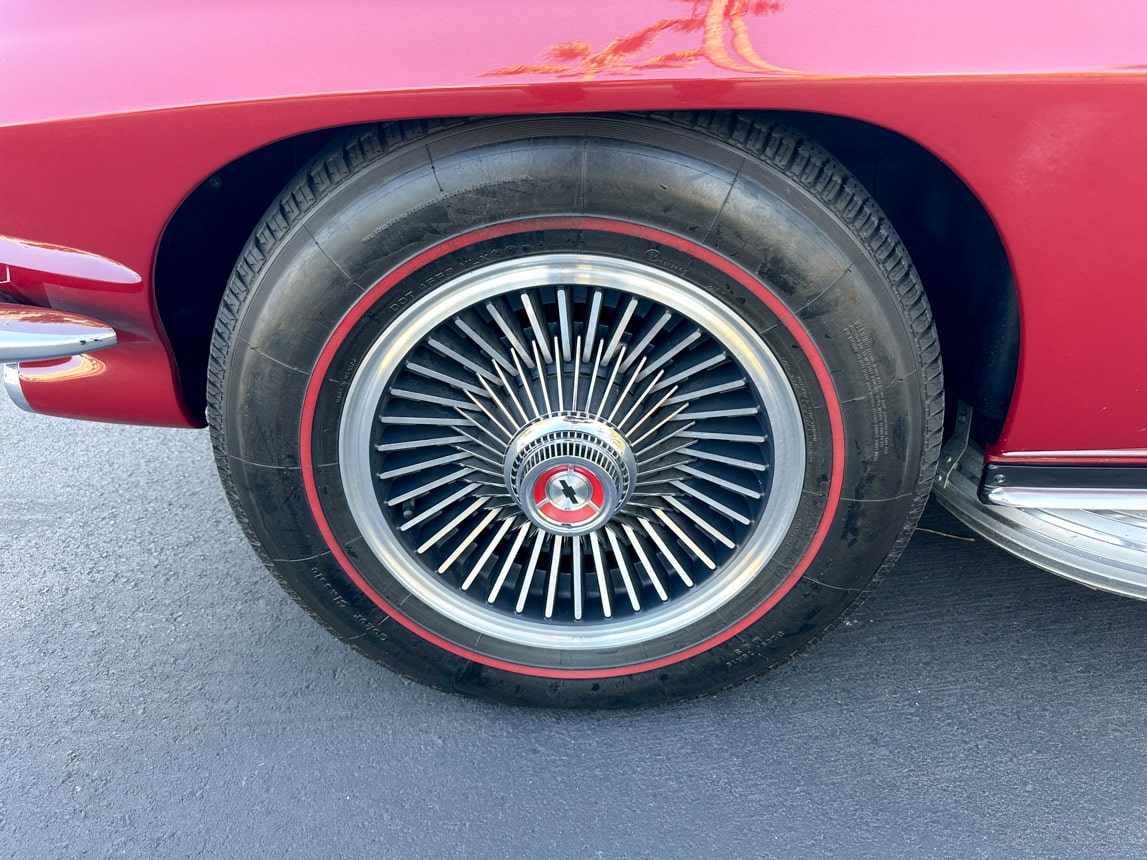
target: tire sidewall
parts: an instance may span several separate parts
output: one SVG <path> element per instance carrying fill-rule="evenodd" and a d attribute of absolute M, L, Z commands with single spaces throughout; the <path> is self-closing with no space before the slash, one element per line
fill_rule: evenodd
<path fill-rule="evenodd" d="M 919 473 L 923 399 L 901 313 L 874 258 L 833 213 L 784 174 L 723 144 L 676 130 L 653 144 L 645 123 L 602 120 L 595 136 L 590 117 L 581 137 L 571 137 L 565 124 L 534 121 L 531 146 L 520 141 L 522 121 L 489 122 L 444 135 L 420 163 L 405 149 L 359 173 L 330 195 L 280 242 L 253 285 L 238 324 L 227 375 L 244 381 L 226 388 L 223 431 L 240 475 L 237 485 L 244 506 L 276 512 L 251 524 L 289 587 L 343 636 L 391 667 L 442 687 L 520 702 L 607 705 L 690 695 L 734 683 L 800 649 L 862 593 L 894 544 L 915 497 Z M 568 249 L 610 254 L 689 274 L 689 254 L 624 232 L 618 217 L 705 248 L 767 291 L 800 330 L 795 334 L 735 277 L 693 277 L 754 325 L 784 368 L 801 409 L 808 450 L 803 499 L 786 542 L 719 624 L 728 633 L 777 595 L 775 604 L 730 635 L 704 634 L 712 643 L 694 656 L 614 677 L 545 676 L 440 650 L 385 609 L 391 602 L 370 593 L 383 573 L 357 574 L 377 563 L 359 534 L 341 496 L 336 449 L 339 412 L 365 346 L 416 300 L 449 278 L 497 259 Z M 421 254 L 447 247 L 438 266 L 415 266 L 416 278 L 394 276 Z M 615 221 L 620 230 L 577 232 L 575 218 Z M 500 225 L 506 234 L 479 246 L 466 237 Z M 817 548 L 791 582 L 775 571 L 797 569 L 816 540 Z M 697 631 L 685 632 L 679 652 L 697 644 Z M 578 161 L 598 165 L 592 176 L 574 171 Z M 754 244 L 746 235 L 764 230 L 770 242 Z M 548 230 L 536 223 L 547 218 L 567 221 Z M 332 352 L 332 339 L 358 315 Z M 378 290 L 391 277 L 400 289 Z M 682 186 L 697 190 L 683 201 Z"/>

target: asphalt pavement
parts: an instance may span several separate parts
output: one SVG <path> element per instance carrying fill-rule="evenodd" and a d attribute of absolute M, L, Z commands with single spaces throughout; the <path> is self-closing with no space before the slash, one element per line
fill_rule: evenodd
<path fill-rule="evenodd" d="M 275 585 L 234 524 L 215 475 L 206 432 L 97 425 L 26 415 L 3 399 L 0 415 L 0 857 L 522 858 L 1001 857 L 1145 857 L 1147 849 L 1147 605 L 1073 585 L 1011 558 L 968 532 L 933 503 L 900 564 L 857 614 L 804 655 L 765 677 L 701 701 L 632 712 L 564 713 L 491 706 L 437 692 L 389 674 L 323 632 Z"/>

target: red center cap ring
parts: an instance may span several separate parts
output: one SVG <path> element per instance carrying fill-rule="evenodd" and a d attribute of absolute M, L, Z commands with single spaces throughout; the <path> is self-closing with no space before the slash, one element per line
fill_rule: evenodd
<path fill-rule="evenodd" d="M 612 426 L 595 417 L 578 413 L 556 413 L 526 425 L 512 440 L 505 455 L 503 474 L 509 495 L 516 501 L 527 518 L 542 530 L 554 535 L 576 537 L 589 534 L 605 525 L 628 500 L 633 491 L 637 471 L 635 455 L 624 437 Z"/>
<path fill-rule="evenodd" d="M 606 502 L 606 491 L 601 478 L 590 469 L 578 464 L 562 464 L 547 469 L 535 480 L 532 494 L 537 514 L 554 523 L 569 526 L 581 525 L 600 516 Z"/>

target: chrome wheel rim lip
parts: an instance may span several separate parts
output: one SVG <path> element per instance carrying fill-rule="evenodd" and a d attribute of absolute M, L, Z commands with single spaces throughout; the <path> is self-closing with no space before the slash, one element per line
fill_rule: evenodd
<path fill-rule="evenodd" d="M 348 388 L 339 428 L 339 469 L 347 506 L 368 547 L 387 571 L 414 598 L 438 614 L 480 635 L 515 645 L 554 651 L 616 650 L 673 635 L 721 611 L 754 580 L 780 546 L 796 513 L 804 481 L 806 446 L 798 403 L 780 363 L 747 321 L 701 287 L 668 272 L 630 260 L 589 253 L 551 253 L 495 263 L 454 277 L 411 305 L 379 335 L 367 351 Z M 753 530 L 721 570 L 695 590 L 672 601 L 626 618 L 587 623 L 508 616 L 488 609 L 435 576 L 398 539 L 379 506 L 370 453 L 379 403 L 408 355 L 441 323 L 484 301 L 524 290 L 563 285 L 603 288 L 646 299 L 692 320 L 736 359 L 768 416 L 773 449 L 772 484 L 765 508 Z"/>

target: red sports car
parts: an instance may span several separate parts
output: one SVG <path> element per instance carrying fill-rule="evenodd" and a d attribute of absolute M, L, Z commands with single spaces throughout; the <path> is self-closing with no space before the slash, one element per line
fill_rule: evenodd
<path fill-rule="evenodd" d="M 1147 598 L 1147 290 L 1147 14 L 1141 4 L 977 0 L 948 6 L 879 0 L 658 0 L 378 3 L 78 3 L 7 3 L 0 16 L 0 361 L 11 398 L 32 412 L 108 421 L 210 428 L 224 488 L 253 545 L 287 590 L 338 636 L 389 667 L 433 686 L 502 701 L 565 706 L 627 706 L 712 692 L 777 664 L 820 636 L 862 598 L 903 550 L 930 491 L 977 531 L 1046 569 L 1096 587 Z"/>

